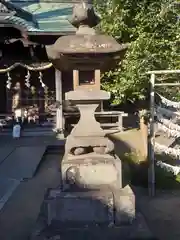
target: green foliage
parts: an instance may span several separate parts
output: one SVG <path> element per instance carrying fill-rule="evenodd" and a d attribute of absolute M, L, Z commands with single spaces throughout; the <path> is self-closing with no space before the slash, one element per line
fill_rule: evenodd
<path fill-rule="evenodd" d="M 135 153 L 131 152 L 126 154 L 121 158 L 124 162 L 129 164 L 129 169 L 125 171 L 127 172 L 125 174 L 126 179 L 130 179 L 131 184 L 135 186 L 148 187 L 148 169 L 149 165 L 147 161 L 139 161 L 139 156 Z M 155 180 L 156 188 L 159 189 L 180 189 L 180 174 L 176 175 L 178 176 L 173 175 L 173 173 L 167 171 L 155 165 Z M 158 157 L 158 160 L 164 160 L 164 156 L 155 156 Z M 173 159 L 169 160 L 171 165 L 172 163 Z"/>
<path fill-rule="evenodd" d="M 180 69 L 180 49 L 179 45 L 180 41 L 180 21 L 178 17 L 180 14 L 180 4 L 171 0 L 110 0 L 105 1 L 99 0 L 95 1 L 97 11 L 100 15 L 102 20 L 99 26 L 101 32 L 111 35 L 120 43 L 125 43 L 129 42 L 130 46 L 123 60 L 116 65 L 115 68 L 103 75 L 103 84 L 102 85 L 104 89 L 111 92 L 114 97 L 113 101 L 117 103 L 123 102 L 127 100 L 133 101 L 140 99 L 145 99 L 148 93 L 149 84 L 148 83 L 149 77 L 145 74 L 148 70 L 173 69 Z"/>

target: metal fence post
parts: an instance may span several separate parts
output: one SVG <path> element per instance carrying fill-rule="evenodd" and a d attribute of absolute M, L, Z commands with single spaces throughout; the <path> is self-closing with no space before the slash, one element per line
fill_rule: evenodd
<path fill-rule="evenodd" d="M 155 194 L 155 162 L 154 145 L 155 140 L 154 131 L 154 115 L 155 93 L 154 89 L 155 83 L 155 74 L 151 74 L 150 81 L 150 127 L 148 135 L 148 158 L 149 164 L 148 175 L 149 193 L 149 195 L 153 197 Z"/>

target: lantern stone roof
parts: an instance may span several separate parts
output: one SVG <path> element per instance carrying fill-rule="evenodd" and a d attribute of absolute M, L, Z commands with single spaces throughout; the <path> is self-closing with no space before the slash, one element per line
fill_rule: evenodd
<path fill-rule="evenodd" d="M 130 45 L 128 44 L 119 44 L 115 39 L 110 36 L 106 35 L 88 35 L 78 34 L 80 35 L 75 35 L 71 37 L 69 36 L 64 36 L 59 38 L 54 45 L 54 49 L 62 54 L 71 54 L 69 55 L 78 54 L 104 54 L 117 53 L 122 51 L 126 49 Z"/>
<path fill-rule="evenodd" d="M 94 27 L 100 22 L 100 18 L 95 12 L 93 7 L 92 0 L 89 0 L 89 2 L 85 2 L 85 0 L 83 0 L 73 8 L 73 13 L 70 21 L 72 25 L 77 27 L 76 32 L 73 36 L 68 35 L 59 37 L 52 46 L 46 46 L 46 51 L 48 56 L 56 67 L 58 69 L 65 69 L 68 67 L 69 69 L 90 70 L 99 69 L 101 70 L 105 68 L 109 62 L 115 61 L 121 57 L 123 53 L 128 49 L 129 44 L 119 44 L 112 36 L 104 35 L 95 30 Z"/>
<path fill-rule="evenodd" d="M 2 0 L 0 8 L 0 25 L 4 24 L 6 25 L 10 24 L 24 31 L 29 35 L 33 35 L 37 34 L 39 35 L 43 34 L 50 35 L 62 35 L 73 34 L 76 30 L 74 26 L 72 26 L 68 19 L 72 15 L 73 9 L 74 4 L 78 3 L 80 0 L 28 0 L 30 1 L 24 0 Z"/>

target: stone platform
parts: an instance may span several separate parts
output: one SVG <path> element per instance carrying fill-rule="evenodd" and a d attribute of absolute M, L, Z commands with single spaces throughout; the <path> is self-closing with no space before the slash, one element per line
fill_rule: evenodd
<path fill-rule="evenodd" d="M 129 186 L 127 187 L 115 195 L 110 191 L 95 191 L 73 192 L 63 192 L 59 189 L 50 189 L 47 194 L 43 203 L 35 229 L 30 239 L 33 240 L 59 239 L 64 240 L 77 239 L 82 240 L 95 240 L 101 238 L 104 240 L 129 239 L 153 239 L 151 234 L 145 223 L 145 222 L 141 214 L 136 212 L 134 195 Z"/>

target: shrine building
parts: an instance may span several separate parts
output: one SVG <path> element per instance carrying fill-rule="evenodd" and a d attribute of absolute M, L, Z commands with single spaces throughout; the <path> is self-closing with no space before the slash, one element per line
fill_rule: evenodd
<path fill-rule="evenodd" d="M 72 113 L 78 109 L 65 101 L 64 102 L 66 92 L 70 91 L 76 88 L 77 84 L 91 86 L 100 89 L 100 73 L 94 75 L 94 71 L 89 71 L 87 79 L 87 72 L 67 69 L 68 70 L 58 71 L 48 59 L 46 49 L 48 45 L 53 45 L 59 37 L 66 35 L 74 35 L 77 29 L 71 24 L 69 20 L 72 15 L 74 5 L 80 0 L 62 0 L 58 1 L 52 0 L 44 1 L 46 0 L 1 0 L 0 7 L 0 105 L 0 128 L 1 134 L 11 133 L 13 124 L 18 121 L 22 124 L 23 132 L 34 136 L 39 135 L 59 133 L 64 132 L 65 126 L 65 113 L 67 108 Z M 101 106 L 101 111 L 96 113 L 101 119 L 105 117 L 113 119 L 117 122 L 108 124 L 102 123 L 103 127 L 117 127 L 122 131 L 122 112 L 112 113 L 103 113 L 102 103 Z"/>
<path fill-rule="evenodd" d="M 49 130 L 53 128 L 60 129 L 63 127 L 62 116 L 62 105 L 63 93 L 72 90 L 73 84 L 72 77 L 74 72 L 70 71 L 65 71 L 61 72 L 55 69 L 52 64 L 48 59 L 46 53 L 45 45 L 51 45 L 61 36 L 70 34 L 74 34 L 76 29 L 71 25 L 68 19 L 72 14 L 73 4 L 77 1 L 61 0 L 61 2 L 56 1 L 22 0 L 2 0 L 0 4 L 0 67 L 0 115 L 1 125 L 5 129 L 11 128 L 14 120 L 20 117 L 24 128 L 33 129 L 34 133 L 39 129 Z M 59 114 L 56 113 L 58 108 Z"/>

